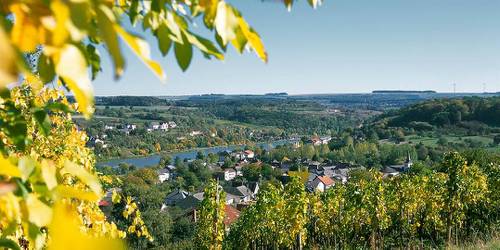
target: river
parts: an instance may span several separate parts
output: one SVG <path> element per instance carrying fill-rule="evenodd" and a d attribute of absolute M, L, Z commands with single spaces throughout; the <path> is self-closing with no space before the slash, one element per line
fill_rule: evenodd
<path fill-rule="evenodd" d="M 115 159 L 111 160 L 97 163 L 97 166 L 106 166 L 117 167 L 121 163 L 126 163 L 140 168 L 149 166 L 153 166 L 158 164 L 160 160 L 160 156 L 156 154 L 148 156 L 142 157 Z M 198 148 L 185 151 L 169 153 L 173 160 L 178 157 L 182 160 L 187 159 L 192 159 L 196 158 L 197 153 L 201 152 L 205 155 L 212 153 L 216 154 L 220 152 L 228 150 L 232 151 L 244 149 L 245 145 L 234 145 L 230 146 L 221 146 L 205 148 Z M 283 145 L 289 143 L 294 140 L 279 140 L 271 142 L 257 143 L 256 146 L 261 147 L 266 150 L 268 150 L 280 145 Z"/>

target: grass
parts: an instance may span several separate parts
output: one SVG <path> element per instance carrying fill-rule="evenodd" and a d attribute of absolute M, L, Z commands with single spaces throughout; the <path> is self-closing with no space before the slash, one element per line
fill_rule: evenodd
<path fill-rule="evenodd" d="M 444 137 L 448 142 L 457 143 L 463 141 L 467 139 L 474 141 L 478 141 L 486 145 L 492 144 L 493 140 L 492 135 L 488 135 L 489 136 L 444 136 Z M 413 144 L 417 144 L 421 143 L 425 145 L 425 146 L 429 146 L 433 147 L 437 145 L 438 138 L 432 137 L 422 137 L 414 135 L 410 135 L 405 138 L 405 140 L 412 143 Z"/>
<path fill-rule="evenodd" d="M 461 246 L 453 246 L 452 245 L 451 250 L 474 250 L 478 249 L 489 250 L 500 250 L 500 237 L 496 237 L 488 241 L 479 241 Z"/>

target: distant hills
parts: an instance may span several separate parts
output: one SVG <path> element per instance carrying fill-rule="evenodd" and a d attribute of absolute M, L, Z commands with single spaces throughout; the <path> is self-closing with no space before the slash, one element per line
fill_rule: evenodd
<path fill-rule="evenodd" d="M 415 90 L 375 90 L 371 92 L 374 94 L 434 94 L 438 92 L 431 90 L 429 90 L 419 91 Z"/>

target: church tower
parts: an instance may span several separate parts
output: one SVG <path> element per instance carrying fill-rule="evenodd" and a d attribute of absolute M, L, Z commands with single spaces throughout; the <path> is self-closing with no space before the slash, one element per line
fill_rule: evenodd
<path fill-rule="evenodd" d="M 412 162 L 409 152 L 407 153 L 407 157 L 404 164 L 405 168 L 405 170 L 406 170 L 410 169 L 413 163 Z"/>

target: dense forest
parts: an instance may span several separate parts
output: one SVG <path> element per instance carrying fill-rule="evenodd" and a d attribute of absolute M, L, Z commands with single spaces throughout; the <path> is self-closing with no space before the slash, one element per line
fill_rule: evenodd
<path fill-rule="evenodd" d="M 388 119 L 388 126 L 413 127 L 418 126 L 418 123 L 425 123 L 437 126 L 455 125 L 459 126 L 461 123 L 474 122 L 478 122 L 493 126 L 500 126 L 500 97 L 481 98 L 477 97 L 463 97 L 465 98 L 443 99 L 437 99 L 423 102 L 390 112 L 381 117 Z M 425 126 L 421 124 L 419 126 Z"/>

